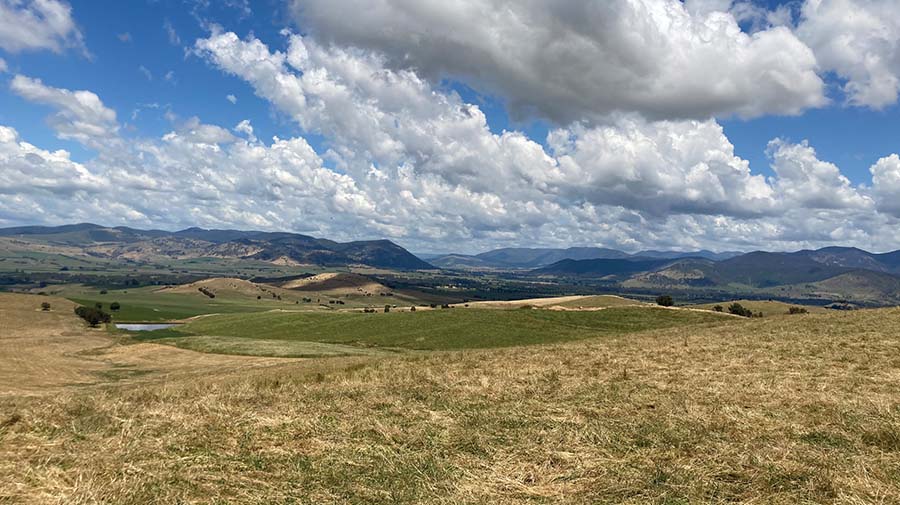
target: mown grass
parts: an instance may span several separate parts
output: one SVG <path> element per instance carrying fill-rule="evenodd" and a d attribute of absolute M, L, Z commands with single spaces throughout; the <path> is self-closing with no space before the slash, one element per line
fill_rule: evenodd
<path fill-rule="evenodd" d="M 115 503 L 515 504 L 838 503 L 897 503 L 900 498 L 900 358 L 900 309 L 735 320 L 734 324 L 676 327 L 551 345 L 366 358 L 315 360 L 224 376 L 212 375 L 187 381 L 76 390 L 31 401 L 2 398 L 0 426 L 0 501 L 11 503 Z"/>
<path fill-rule="evenodd" d="M 206 317 L 172 330 L 189 335 L 221 336 L 249 339 L 282 340 L 425 350 L 444 350 L 485 348 L 552 343 L 686 325 L 732 323 L 732 319 L 725 316 L 701 312 L 647 308 L 612 308 L 603 311 L 580 312 L 516 309 L 509 310 L 457 309 L 369 314 L 344 312 L 330 313 L 274 312 Z M 140 338 L 153 338 L 151 333 Z"/>

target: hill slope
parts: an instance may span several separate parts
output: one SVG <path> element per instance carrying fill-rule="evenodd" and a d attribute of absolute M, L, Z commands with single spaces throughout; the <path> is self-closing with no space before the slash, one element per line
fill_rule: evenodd
<path fill-rule="evenodd" d="M 360 241 L 341 243 L 299 234 L 228 230 L 208 230 L 192 228 L 176 232 L 153 230 L 140 230 L 124 227 L 104 227 L 88 223 L 55 227 L 43 227 L 35 226 L 0 229 L 0 237 L 16 238 L 20 245 L 47 248 L 63 248 L 70 255 L 75 247 L 77 253 L 88 256 L 144 262 L 208 257 L 249 259 L 284 264 L 309 264 L 329 266 L 365 265 L 374 267 L 409 270 L 434 268 L 398 245 L 386 240 Z"/>

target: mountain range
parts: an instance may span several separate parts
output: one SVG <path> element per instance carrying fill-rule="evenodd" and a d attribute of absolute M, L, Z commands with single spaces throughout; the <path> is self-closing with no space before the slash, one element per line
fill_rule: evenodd
<path fill-rule="evenodd" d="M 451 254 L 443 255 L 429 255 L 422 258 L 439 268 L 458 269 L 534 269 L 550 265 L 563 260 L 628 259 L 675 259 L 691 257 L 719 260 L 731 258 L 743 254 L 739 252 L 727 252 L 717 253 L 705 250 L 688 252 L 646 250 L 631 254 L 615 249 L 592 247 L 573 247 L 569 248 L 502 248 L 474 255 Z"/>
<path fill-rule="evenodd" d="M 388 240 L 358 241 L 343 243 L 291 233 L 229 230 L 211 230 L 191 228 L 175 232 L 156 230 L 141 230 L 125 227 L 108 227 L 85 223 L 55 227 L 31 226 L 0 229 L 0 246 L 22 250 L 32 249 L 65 254 L 82 254 L 96 257 L 144 262 L 205 257 L 250 259 L 282 264 L 311 264 L 325 266 L 361 265 L 402 270 L 433 269 L 433 266 Z"/>

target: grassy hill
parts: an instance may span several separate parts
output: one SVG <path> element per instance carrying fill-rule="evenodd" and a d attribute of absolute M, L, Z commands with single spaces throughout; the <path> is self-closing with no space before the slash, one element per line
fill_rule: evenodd
<path fill-rule="evenodd" d="M 95 349 L 78 359 L 100 367 L 113 358 L 138 365 L 143 374 L 103 383 L 0 396 L 0 497 L 8 503 L 370 503 L 374 504 L 523 503 L 543 504 L 810 503 L 893 503 L 900 494 L 900 413 L 896 391 L 900 390 L 900 309 L 884 309 L 751 319 L 728 318 L 728 324 L 678 326 L 543 345 L 445 352 L 423 352 L 293 361 L 206 355 L 146 343 L 122 345 L 109 338 L 107 350 Z M 62 334 L 44 342 L 44 355 L 28 354 L 29 363 L 74 366 L 51 356 L 73 357 L 70 348 L 55 350 Z M 16 345 L 5 345 L 0 370 L 21 365 Z M 493 310 L 462 314 L 506 316 L 544 312 Z M 23 309 L 28 316 L 16 332 L 43 314 Z"/>
<path fill-rule="evenodd" d="M 368 314 L 343 312 L 337 313 L 284 312 L 213 316 L 200 319 L 177 329 L 156 334 L 167 339 L 166 343 L 192 345 L 192 340 L 178 341 L 177 334 L 252 339 L 313 342 L 394 349 L 441 350 L 487 348 L 550 343 L 621 334 L 685 325 L 730 323 L 732 319 L 718 314 L 653 308 L 622 307 L 596 312 L 572 312 L 516 309 L 510 310 L 456 309 Z M 209 351 L 213 342 L 208 339 L 203 342 Z M 152 338 L 155 333 L 147 332 L 141 339 Z"/>

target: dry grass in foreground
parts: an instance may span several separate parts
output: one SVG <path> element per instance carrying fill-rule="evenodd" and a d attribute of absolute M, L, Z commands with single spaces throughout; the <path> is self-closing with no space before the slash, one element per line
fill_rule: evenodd
<path fill-rule="evenodd" d="M 375 358 L 346 367 L 334 360 L 300 363 L 224 377 L 214 375 L 162 384 L 69 391 L 39 400 L 5 399 L 0 424 L 0 503 L 428 503 L 785 503 L 897 503 L 900 499 L 900 339 L 900 309 L 740 320 L 714 328 L 679 328 L 557 345 Z"/>

